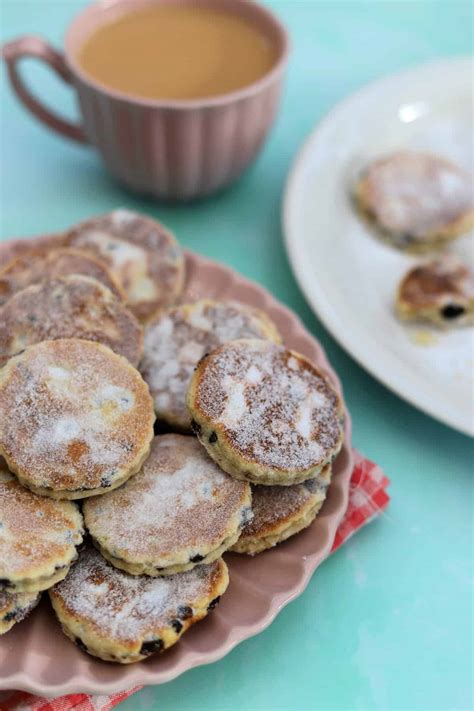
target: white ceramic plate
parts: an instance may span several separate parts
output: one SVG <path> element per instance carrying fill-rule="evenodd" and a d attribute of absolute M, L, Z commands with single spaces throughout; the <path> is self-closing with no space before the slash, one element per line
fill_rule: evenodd
<path fill-rule="evenodd" d="M 447 157 L 468 168 L 473 168 L 473 109 L 472 86 L 474 63 L 470 58 L 455 58 L 435 62 L 380 80 L 366 87 L 340 104 L 317 126 L 296 160 L 287 182 L 283 213 L 287 251 L 297 279 L 311 306 L 330 332 L 351 355 L 372 374 L 402 397 L 439 420 L 465 433 L 474 434 L 473 381 L 474 347 L 473 328 L 443 333 L 400 324 L 393 315 L 393 299 L 397 284 L 404 272 L 418 260 L 384 245 L 357 217 L 348 198 L 349 189 L 361 167 L 380 154 L 407 147 L 432 151 Z M 472 260 L 472 234 L 459 239 L 450 249 Z"/>

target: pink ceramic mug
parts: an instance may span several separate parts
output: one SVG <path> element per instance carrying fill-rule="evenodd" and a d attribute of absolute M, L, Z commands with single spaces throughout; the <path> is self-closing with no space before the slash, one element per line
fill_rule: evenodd
<path fill-rule="evenodd" d="M 287 33 L 279 21 L 267 9 L 248 0 L 103 0 L 88 7 L 74 19 L 66 34 L 64 54 L 58 52 L 39 37 L 25 36 L 5 44 L 2 52 L 7 64 L 10 81 L 17 95 L 27 108 L 45 124 L 68 138 L 95 146 L 112 174 L 129 188 L 160 198 L 185 200 L 207 195 L 229 184 L 238 177 L 256 156 L 273 121 L 277 108 L 288 51 Z M 187 4 L 191 1 L 207 7 L 218 7 L 246 18 L 262 30 L 274 44 L 278 52 L 276 63 L 264 77 L 240 90 L 220 96 L 195 100 L 150 100 L 113 90 L 87 75 L 77 61 L 78 52 L 87 38 L 97 27 L 137 8 L 168 2 Z M 19 75 L 17 65 L 22 57 L 34 57 L 44 60 L 63 79 L 76 89 L 83 123 L 76 125 L 59 118 L 32 96 Z"/>

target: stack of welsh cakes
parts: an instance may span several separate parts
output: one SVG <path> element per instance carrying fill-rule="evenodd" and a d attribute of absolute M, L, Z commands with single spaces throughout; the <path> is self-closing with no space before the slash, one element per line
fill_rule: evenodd
<path fill-rule="evenodd" d="M 227 550 L 252 556 L 278 544 L 311 524 L 322 506 L 330 483 L 332 462 L 343 445 L 343 407 L 337 393 L 316 366 L 301 355 L 284 348 L 276 326 L 264 313 L 239 303 L 210 300 L 183 303 L 184 257 L 173 235 L 157 221 L 120 209 L 38 242 L 35 249 L 25 242 L 0 269 L 0 455 L 0 561 L 0 634 L 30 614 L 45 589 L 64 633 L 82 650 L 107 661 L 131 663 L 172 646 L 191 625 L 208 615 L 228 588 L 229 574 L 223 555 Z"/>

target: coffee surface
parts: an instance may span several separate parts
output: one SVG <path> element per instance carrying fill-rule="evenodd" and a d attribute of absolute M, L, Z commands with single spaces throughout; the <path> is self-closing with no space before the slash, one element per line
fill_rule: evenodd
<path fill-rule="evenodd" d="M 185 4 L 181 5 L 162 5 L 126 14 L 118 19 L 99 28 L 88 38 L 78 54 L 78 61 L 85 72 L 108 87 L 131 95 L 154 99 L 193 99 L 223 94 L 236 90 L 254 82 L 268 72 L 277 59 L 277 48 L 270 38 L 251 22 L 227 11 Z"/>

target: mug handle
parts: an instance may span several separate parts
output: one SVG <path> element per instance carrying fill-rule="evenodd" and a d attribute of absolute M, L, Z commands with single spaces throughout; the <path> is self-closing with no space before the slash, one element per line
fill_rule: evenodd
<path fill-rule="evenodd" d="M 29 91 L 23 82 L 17 68 L 17 63 L 24 57 L 32 57 L 42 60 L 51 67 L 60 78 L 68 84 L 72 84 L 72 75 L 66 63 L 63 55 L 54 49 L 42 39 L 36 36 L 24 36 L 4 44 L 1 49 L 1 55 L 6 61 L 9 78 L 12 86 L 20 101 L 44 124 L 64 136 L 81 143 L 88 143 L 87 139 L 82 126 L 67 121 L 57 116 L 37 100 Z"/>

